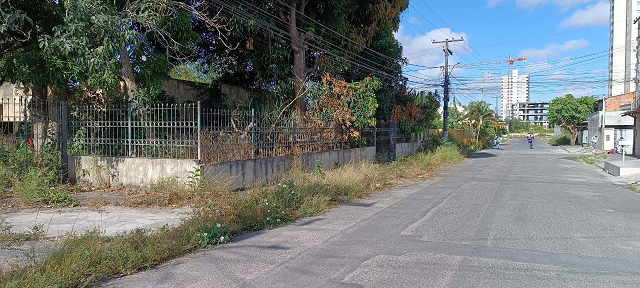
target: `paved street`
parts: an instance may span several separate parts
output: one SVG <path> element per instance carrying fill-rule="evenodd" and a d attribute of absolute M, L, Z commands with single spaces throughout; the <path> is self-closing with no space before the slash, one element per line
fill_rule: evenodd
<path fill-rule="evenodd" d="M 640 196 L 612 183 L 611 178 L 595 166 L 572 160 L 575 156 L 558 147 L 545 146 L 537 139 L 535 149 L 529 150 L 525 139 L 514 139 L 497 150 L 486 150 L 458 165 L 444 169 L 428 181 L 408 184 L 389 191 L 379 193 L 369 200 L 346 205 L 321 216 L 304 220 L 286 227 L 244 235 L 229 245 L 186 255 L 151 270 L 105 283 L 104 287 L 640 287 Z"/>

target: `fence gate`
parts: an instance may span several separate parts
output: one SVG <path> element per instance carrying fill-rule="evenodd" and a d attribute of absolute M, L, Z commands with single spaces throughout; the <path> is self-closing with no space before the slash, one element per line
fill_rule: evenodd
<path fill-rule="evenodd" d="M 395 161 L 396 157 L 396 139 L 398 134 L 396 121 L 379 121 L 376 126 L 376 159 L 383 163 Z"/>

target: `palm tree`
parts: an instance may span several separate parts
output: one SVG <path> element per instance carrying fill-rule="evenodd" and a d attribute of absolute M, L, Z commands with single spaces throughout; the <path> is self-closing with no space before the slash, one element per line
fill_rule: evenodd
<path fill-rule="evenodd" d="M 493 112 L 489 107 L 489 103 L 482 101 L 475 101 L 468 104 L 465 108 L 465 115 L 471 129 L 472 133 L 475 133 L 475 140 L 477 144 L 480 136 L 481 129 L 484 123 L 489 123 L 493 125 L 498 129 L 500 124 L 498 119 L 495 116 Z"/>

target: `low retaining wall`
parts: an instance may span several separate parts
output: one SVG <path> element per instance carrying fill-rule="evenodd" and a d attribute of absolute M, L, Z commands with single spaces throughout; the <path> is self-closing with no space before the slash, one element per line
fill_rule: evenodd
<path fill-rule="evenodd" d="M 396 144 L 396 158 L 398 158 L 410 156 L 416 154 L 417 151 L 423 148 L 421 142 L 411 142 L 407 143 L 400 143 Z"/>
<path fill-rule="evenodd" d="M 328 151 L 297 156 L 288 156 L 251 160 L 227 162 L 205 165 L 199 165 L 197 160 L 179 159 L 148 158 L 107 157 L 75 156 L 69 157 L 69 180 L 71 184 L 99 187 L 149 188 L 152 183 L 164 178 L 173 178 L 187 183 L 189 174 L 200 167 L 203 177 L 214 177 L 228 181 L 235 189 L 243 189 L 261 183 L 267 183 L 276 179 L 290 168 L 292 163 L 300 159 L 301 163 L 310 169 L 315 169 L 317 160 L 326 169 L 351 162 L 366 161 L 371 161 L 375 159 L 376 147 L 366 147 L 353 149 Z"/>
<path fill-rule="evenodd" d="M 331 168 L 351 162 L 367 161 L 371 161 L 375 159 L 376 149 L 375 147 L 360 148 L 343 150 L 338 150 L 307 154 L 300 156 L 288 156 L 260 159 L 227 162 L 205 165 L 201 165 L 202 172 L 205 177 L 213 177 L 226 180 L 236 189 L 243 189 L 258 184 L 267 183 L 276 180 L 282 173 L 286 172 L 297 159 L 300 159 L 302 164 L 309 169 L 315 169 L 317 161 L 321 163 L 323 168 Z"/>
<path fill-rule="evenodd" d="M 148 188 L 151 184 L 160 179 L 165 178 L 174 177 L 179 180 L 188 181 L 189 172 L 194 171 L 199 167 L 198 160 L 181 159 L 147 158 L 109 157 L 75 156 L 69 156 L 69 182 L 74 184 L 98 187 Z"/>

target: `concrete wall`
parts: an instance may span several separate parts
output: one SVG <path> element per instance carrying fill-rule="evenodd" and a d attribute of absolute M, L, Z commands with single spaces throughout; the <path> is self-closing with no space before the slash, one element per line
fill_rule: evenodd
<path fill-rule="evenodd" d="M 421 144 L 423 143 L 419 142 L 410 142 L 408 143 L 402 143 L 396 144 L 396 157 L 399 158 L 409 156 L 415 154 L 417 150 L 418 150 L 423 148 Z"/>
<path fill-rule="evenodd" d="M 292 156 L 286 156 L 270 158 L 227 162 L 205 165 L 201 166 L 204 177 L 211 177 L 226 180 L 233 187 L 237 189 L 243 189 L 257 184 L 268 183 L 277 179 L 280 175 L 288 170 L 294 162 L 299 159 L 304 166 L 311 170 L 315 169 L 316 161 L 319 161 L 325 169 L 343 165 L 350 162 L 369 161 L 375 159 L 376 151 L 374 147 L 361 148 L 329 151 L 317 153 L 307 154 L 298 157 Z"/>
<path fill-rule="evenodd" d="M 70 183 L 97 187 L 115 187 L 138 188 L 148 188 L 151 184 L 160 179 L 165 178 L 174 177 L 179 180 L 188 181 L 189 171 L 195 171 L 199 166 L 197 160 L 177 159 L 141 158 L 113 157 L 69 156 L 69 179 Z"/>

